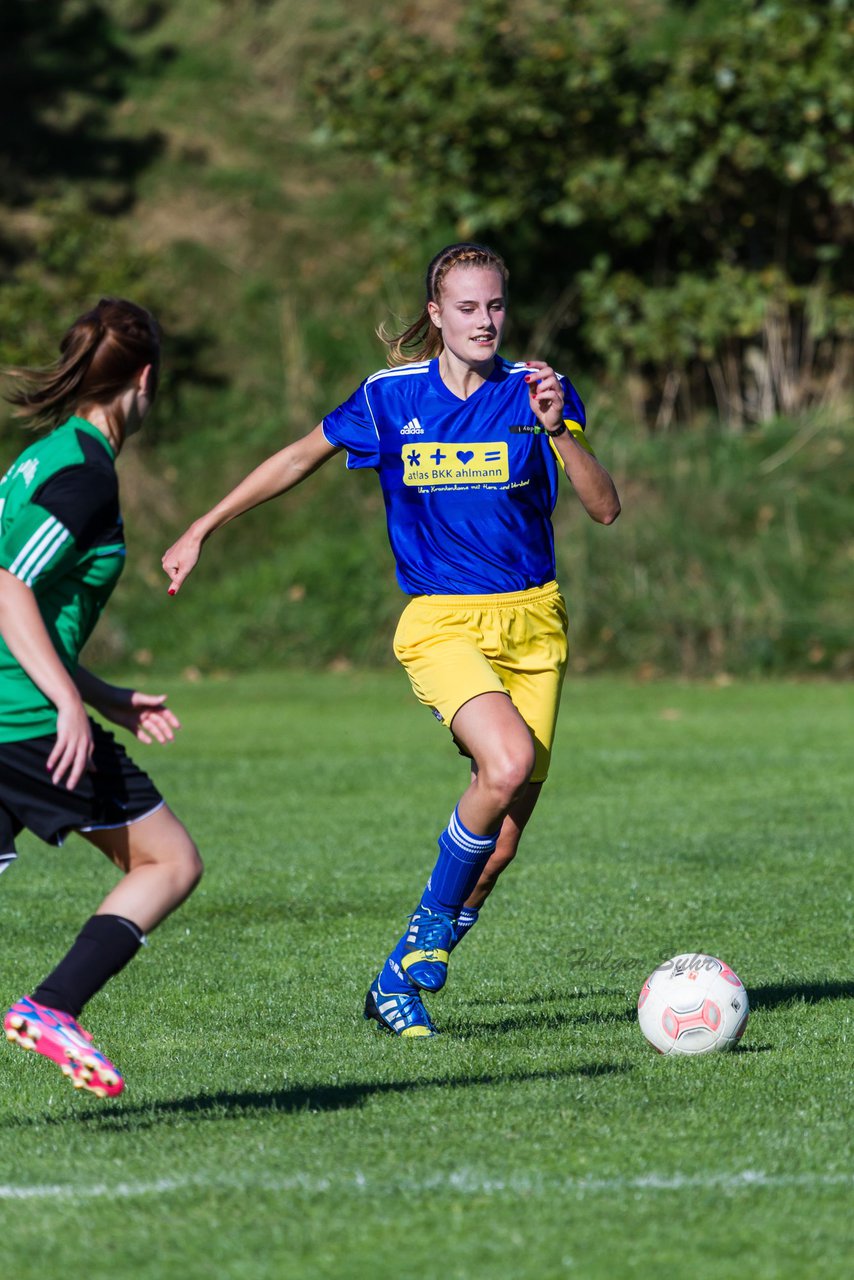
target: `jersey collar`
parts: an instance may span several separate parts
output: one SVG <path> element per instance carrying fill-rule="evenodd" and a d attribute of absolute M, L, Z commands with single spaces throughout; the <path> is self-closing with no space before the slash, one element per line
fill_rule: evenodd
<path fill-rule="evenodd" d="M 111 459 L 115 460 L 116 456 L 116 452 L 111 444 L 100 430 L 93 424 L 86 419 L 76 415 L 73 416 L 63 425 L 78 430 L 82 430 L 88 435 L 100 441 L 108 453 Z"/>
<path fill-rule="evenodd" d="M 456 395 L 445 383 L 441 376 L 438 357 L 431 359 L 429 369 L 429 376 L 433 389 L 446 400 L 458 406 L 466 405 L 475 401 L 489 385 L 504 381 L 507 375 L 506 364 L 502 357 L 496 356 L 494 365 L 490 374 L 470 396 L 464 399 Z"/>

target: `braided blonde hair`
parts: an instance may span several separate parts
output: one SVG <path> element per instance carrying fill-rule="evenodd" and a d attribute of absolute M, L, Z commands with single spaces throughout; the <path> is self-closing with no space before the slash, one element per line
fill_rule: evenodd
<path fill-rule="evenodd" d="M 498 271 L 506 285 L 509 275 L 506 265 L 499 254 L 487 246 L 472 242 L 462 242 L 445 247 L 430 262 L 426 275 L 426 299 L 421 312 L 417 319 L 398 335 L 389 334 L 384 324 L 378 331 L 378 335 L 388 348 L 387 363 L 392 367 L 433 358 L 441 353 L 444 347 L 441 330 L 435 326 L 428 312 L 428 302 L 440 302 L 443 283 L 449 272 L 457 266 L 492 268 Z"/>

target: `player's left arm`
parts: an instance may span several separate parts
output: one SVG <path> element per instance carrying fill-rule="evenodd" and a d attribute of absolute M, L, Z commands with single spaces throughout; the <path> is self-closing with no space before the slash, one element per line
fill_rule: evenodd
<path fill-rule="evenodd" d="M 551 442 L 562 462 L 564 469 L 587 513 L 596 521 L 607 525 L 613 523 L 620 513 L 621 507 L 616 488 L 610 475 L 587 446 L 579 442 L 574 433 L 567 428 L 564 418 L 564 391 L 559 377 L 547 362 L 528 360 L 531 373 L 527 379 L 531 407 L 543 427 L 551 438 Z"/>
<path fill-rule="evenodd" d="M 591 451 L 579 442 L 573 433 L 568 430 L 552 442 L 562 462 L 564 469 L 588 515 L 596 521 L 608 525 L 613 523 L 620 514 L 621 505 L 613 479 Z"/>
<path fill-rule="evenodd" d="M 153 695 L 109 683 L 79 665 L 74 675 L 74 681 L 82 699 L 105 718 L 130 732 L 143 743 L 150 743 L 154 740 L 163 743 L 173 740 L 175 731 L 181 727 L 180 722 L 173 712 L 166 706 L 167 694 Z"/>

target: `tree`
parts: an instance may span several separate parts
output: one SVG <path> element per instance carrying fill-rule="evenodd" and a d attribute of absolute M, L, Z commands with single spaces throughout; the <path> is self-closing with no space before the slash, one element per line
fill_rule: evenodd
<path fill-rule="evenodd" d="M 397 177 L 399 217 L 422 231 L 450 222 L 461 237 L 486 239 L 505 249 L 513 269 L 514 307 L 531 344 L 595 361 L 634 387 L 644 416 L 660 425 L 712 402 L 731 425 L 799 410 L 844 382 L 854 339 L 854 296 L 850 291 L 852 257 L 854 8 L 850 0 L 673 0 L 655 7 L 581 0 L 570 7 L 544 1 L 513 5 L 507 0 L 471 0 L 448 42 L 432 39 L 401 22 L 381 23 L 360 42 L 338 48 L 310 85 L 327 139 L 360 150 Z"/>
<path fill-rule="evenodd" d="M 142 276 L 143 262 L 116 223 L 116 215 L 132 206 L 137 178 L 158 152 L 161 140 L 153 133 L 135 136 L 122 127 L 118 108 L 126 95 L 128 80 L 142 69 L 122 29 L 97 0 L 19 0 L 0 9 L 0 364 L 44 358 L 46 340 L 55 341 L 57 299 L 70 309 L 90 303 L 93 293 L 132 291 Z M 147 20 L 156 21 L 157 10 L 149 6 Z"/>

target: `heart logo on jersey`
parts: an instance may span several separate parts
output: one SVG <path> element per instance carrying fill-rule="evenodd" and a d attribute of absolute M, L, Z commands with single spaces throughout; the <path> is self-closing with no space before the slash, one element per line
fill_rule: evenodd
<path fill-rule="evenodd" d="M 469 450 L 458 450 L 456 454 L 459 461 L 464 465 L 470 462 L 474 456 L 474 452 Z"/>

